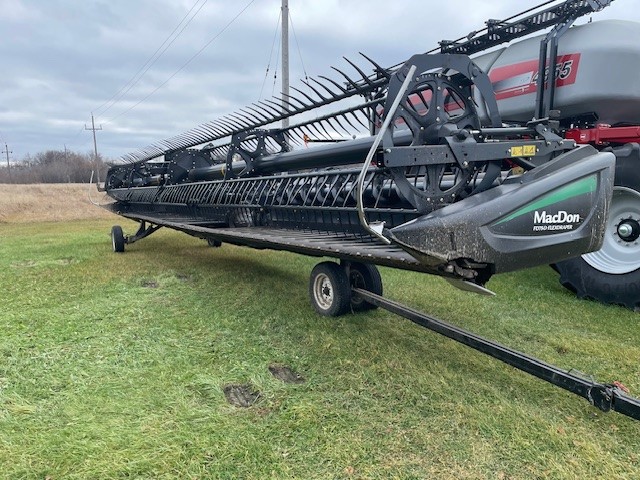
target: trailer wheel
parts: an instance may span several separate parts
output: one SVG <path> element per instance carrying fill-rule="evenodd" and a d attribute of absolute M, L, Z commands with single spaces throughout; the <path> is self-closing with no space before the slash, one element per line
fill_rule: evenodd
<path fill-rule="evenodd" d="M 219 240 L 211 238 L 208 238 L 207 240 L 208 246 L 213 248 L 217 248 L 222 246 L 222 242 Z"/>
<path fill-rule="evenodd" d="M 332 262 L 323 262 L 316 265 L 311 273 L 309 286 L 309 290 L 311 301 L 316 311 L 322 315 L 336 317 L 345 313 L 349 310 L 351 299 L 351 289 L 346 272 L 339 264 Z"/>
<path fill-rule="evenodd" d="M 114 225 L 111 230 L 111 235 L 113 252 L 120 253 L 124 252 L 125 248 L 125 239 L 122 228 L 118 225 Z"/>
<path fill-rule="evenodd" d="M 355 262 L 347 264 L 350 286 L 366 290 L 378 295 L 382 296 L 383 292 L 382 278 L 377 267 L 373 265 Z M 371 310 L 377 308 L 377 306 L 368 302 L 358 295 L 352 293 L 351 300 L 351 307 L 354 312 Z"/>
<path fill-rule="evenodd" d="M 616 168 L 616 178 L 607 226 L 603 245 L 600 250 L 558 263 L 555 265 L 560 275 L 560 283 L 566 288 L 576 293 L 579 298 L 593 299 L 603 303 L 623 305 L 631 309 L 640 310 L 640 164 L 634 154 L 626 158 L 618 158 Z M 637 144 L 633 150 L 638 150 Z"/>

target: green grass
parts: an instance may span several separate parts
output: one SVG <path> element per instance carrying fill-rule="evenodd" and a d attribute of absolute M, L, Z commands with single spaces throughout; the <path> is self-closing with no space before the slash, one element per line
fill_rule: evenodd
<path fill-rule="evenodd" d="M 307 297 L 308 274 L 317 260 L 282 252 L 258 251 L 229 246 L 211 250 L 203 241 L 164 229 L 119 255 L 111 253 L 107 221 L 0 226 L 0 478 L 57 479 L 282 478 L 452 478 L 528 479 L 533 478 L 640 478 L 640 424 L 616 413 L 602 414 L 584 400 L 383 311 L 332 319 L 316 316 Z M 491 299 L 457 291 L 438 278 L 384 268 L 385 295 L 566 369 L 574 368 L 607 382 L 619 380 L 640 396 L 640 317 L 630 311 L 577 300 L 558 285 L 556 275 L 547 267 L 496 277 L 488 285 L 499 295 Z M 226 403 L 222 388 L 228 383 L 251 383 L 262 393 L 258 404 L 244 410 Z M 306 378 L 303 384 L 286 384 L 272 377 L 267 367 L 273 363 L 287 364 Z"/>

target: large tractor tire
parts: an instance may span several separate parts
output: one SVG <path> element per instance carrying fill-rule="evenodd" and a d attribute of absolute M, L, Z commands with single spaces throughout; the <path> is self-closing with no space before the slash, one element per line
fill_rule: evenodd
<path fill-rule="evenodd" d="M 556 268 L 560 275 L 560 282 L 563 286 L 576 293 L 579 298 L 592 299 L 603 303 L 622 305 L 640 312 L 640 146 L 636 144 L 629 144 L 614 151 L 617 158 L 614 191 L 603 245 L 600 250 L 572 259 L 557 263 Z"/>

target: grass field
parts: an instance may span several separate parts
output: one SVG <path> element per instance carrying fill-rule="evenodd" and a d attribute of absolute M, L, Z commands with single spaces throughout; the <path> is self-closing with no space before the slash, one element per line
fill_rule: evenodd
<path fill-rule="evenodd" d="M 307 298 L 308 275 L 317 260 L 282 252 L 258 251 L 225 245 L 213 250 L 202 241 L 165 229 L 117 254 L 112 254 L 108 229 L 117 221 L 130 233 L 136 225 L 95 209 L 97 217 L 49 222 L 46 208 L 28 222 L 0 221 L 0 478 L 25 479 L 318 478 L 423 479 L 640 478 L 640 424 L 616 413 L 603 414 L 581 399 L 383 311 L 331 319 L 316 316 Z M 459 292 L 438 278 L 387 269 L 382 271 L 387 296 L 552 363 L 594 375 L 598 381 L 622 381 L 636 397 L 640 395 L 640 317 L 631 311 L 578 300 L 559 286 L 553 271 L 546 267 L 493 278 L 488 286 L 499 294 L 492 299 Z M 229 384 L 250 385 L 260 397 L 249 409 L 229 405 L 223 392 Z M 272 376 L 269 366 L 287 365 L 304 377 L 303 383 L 286 383 Z"/>

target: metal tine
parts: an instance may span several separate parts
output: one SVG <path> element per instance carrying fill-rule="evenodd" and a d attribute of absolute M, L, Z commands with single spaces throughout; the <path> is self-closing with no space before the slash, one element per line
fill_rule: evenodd
<path fill-rule="evenodd" d="M 195 137 L 199 142 L 203 142 L 208 140 L 208 135 L 199 130 L 198 127 L 194 127 L 188 132 L 191 136 Z"/>
<path fill-rule="evenodd" d="M 222 124 L 219 120 L 219 119 L 214 120 L 216 121 L 211 122 L 211 125 L 216 127 L 214 128 L 218 129 L 224 136 L 229 136 L 232 132 L 227 125 Z"/>
<path fill-rule="evenodd" d="M 230 117 L 238 122 L 238 125 L 252 129 L 256 127 L 256 126 L 255 122 L 247 122 L 247 120 L 241 117 L 239 117 L 236 113 L 232 113 L 227 116 Z"/>
<path fill-rule="evenodd" d="M 249 128 L 254 129 L 261 127 L 266 123 L 263 120 L 251 118 L 246 115 L 239 112 L 235 112 L 233 115 L 237 118 L 238 117 L 242 119 L 246 122 L 250 122 L 251 127 Z"/>
<path fill-rule="evenodd" d="M 331 68 L 337 72 L 344 77 L 347 81 L 353 88 L 355 90 L 354 94 L 356 93 L 360 93 L 361 89 L 349 76 L 337 68 L 332 66 Z"/>
<path fill-rule="evenodd" d="M 334 80 L 328 77 L 319 74 L 319 78 L 321 78 L 329 82 L 335 86 L 341 91 L 345 94 L 352 95 L 353 93 L 349 91 L 337 82 Z"/>
<path fill-rule="evenodd" d="M 200 135 L 200 139 L 203 143 L 212 140 L 210 132 L 209 132 L 201 125 L 193 129 L 196 132 Z"/>
<path fill-rule="evenodd" d="M 280 104 L 271 100 L 265 98 L 265 102 L 267 102 L 279 108 L 281 112 L 280 115 L 283 116 L 291 116 L 292 112 L 287 109 Z"/>
<path fill-rule="evenodd" d="M 304 107 L 306 108 L 302 110 L 294 105 L 293 105 L 287 100 L 281 97 L 275 96 L 272 97 L 272 98 L 282 103 L 286 103 L 289 107 L 285 110 L 288 112 L 287 116 L 292 116 L 302 112 L 310 108 L 311 107 Z M 298 102 L 302 103 L 300 100 L 296 99 Z M 315 108 L 315 105 L 311 106 Z"/>
<path fill-rule="evenodd" d="M 338 116 L 333 117 L 333 118 L 340 127 L 341 128 L 349 135 L 354 134 L 349 129 L 345 128 L 345 127 L 340 121 L 340 117 Z"/>
<path fill-rule="evenodd" d="M 254 111 L 247 111 L 247 109 L 251 109 L 250 107 L 246 107 L 242 109 L 240 109 L 238 114 L 242 114 L 243 117 L 248 119 L 253 118 L 254 122 L 259 122 L 261 123 L 268 119 L 268 118 L 263 115 L 255 115 L 259 113 L 260 112 Z"/>
<path fill-rule="evenodd" d="M 271 105 L 267 104 L 266 101 L 261 101 L 257 102 L 259 103 L 273 115 L 272 120 L 273 121 L 279 120 L 277 119 L 282 116 L 282 113 L 281 113 Z"/>
<path fill-rule="evenodd" d="M 256 106 L 254 107 L 261 109 L 269 116 L 267 117 L 273 121 L 273 112 L 267 108 L 266 107 L 263 102 L 260 102 L 259 100 L 258 104 L 254 103 L 252 105 Z"/>
<path fill-rule="evenodd" d="M 297 109 L 306 109 L 311 107 L 312 106 L 306 104 L 296 97 L 293 96 L 288 94 L 282 93 L 283 96 L 287 97 L 287 101 L 291 106 L 291 102 L 288 100 L 293 100 L 300 104 L 300 106 L 298 106 L 292 105 Z"/>
<path fill-rule="evenodd" d="M 163 140 L 159 143 L 161 143 L 164 145 L 165 149 L 165 153 L 169 153 L 173 148 L 172 144 L 170 144 L 167 140 Z"/>
<path fill-rule="evenodd" d="M 332 98 L 329 98 L 324 96 L 308 82 L 304 80 L 300 80 L 309 88 L 319 97 L 325 102 L 327 102 L 331 100 L 335 100 L 335 96 L 332 96 Z"/>
<path fill-rule="evenodd" d="M 297 131 L 297 129 L 292 129 L 288 132 L 287 133 L 287 138 L 289 142 L 294 143 L 294 144 L 299 146 L 303 144 L 303 142 L 299 140 L 300 139 L 296 136 L 290 134 L 292 133 L 290 132 Z"/>
<path fill-rule="evenodd" d="M 340 95 L 330 89 L 325 85 L 323 83 L 312 77 L 311 76 L 310 80 L 320 86 L 331 95 L 334 99 L 338 99 L 339 96 Z"/>
<path fill-rule="evenodd" d="M 213 128 L 211 124 L 209 123 L 205 123 L 200 125 L 200 128 L 205 131 L 209 133 L 212 137 L 216 137 L 219 134 L 217 130 Z"/>
<path fill-rule="evenodd" d="M 231 135 L 241 130 L 237 128 L 236 124 L 234 123 L 229 119 L 225 116 L 226 117 L 219 118 L 217 121 L 221 124 L 225 126 L 229 131 L 228 135 Z"/>
<path fill-rule="evenodd" d="M 328 138 L 332 140 L 333 139 L 330 133 L 326 130 L 324 126 L 324 121 L 325 123 L 326 119 L 323 119 L 316 123 L 320 125 L 320 126 L 325 132 L 327 134 Z M 332 126 L 331 128 L 333 128 Z"/>
<path fill-rule="evenodd" d="M 364 123 L 361 119 L 357 116 L 355 111 L 352 111 L 350 112 L 357 122 L 361 124 L 364 128 L 369 128 L 369 125 Z M 364 111 L 360 110 L 357 111 L 359 111 L 364 115 L 368 117 Z"/>
<path fill-rule="evenodd" d="M 257 116 L 262 117 L 262 121 L 270 121 L 272 117 L 265 115 L 262 110 L 263 110 L 268 113 L 270 112 L 268 112 L 261 107 L 255 104 L 251 104 L 253 105 L 251 106 L 244 107 L 247 109 L 256 114 Z M 254 105 L 257 108 L 253 108 Z"/>
<path fill-rule="evenodd" d="M 346 57 L 343 56 L 343 59 L 353 67 L 361 76 L 363 80 L 364 81 L 370 86 L 375 86 L 373 82 L 370 80 L 368 75 L 353 62 Z"/>
<path fill-rule="evenodd" d="M 202 126 L 204 125 L 198 125 L 192 129 L 193 132 L 198 134 L 202 140 L 204 142 L 203 143 L 207 141 L 211 141 L 211 133 Z"/>
<path fill-rule="evenodd" d="M 300 103 L 304 105 L 304 108 L 308 109 L 317 107 L 320 103 L 315 99 L 314 99 L 305 92 L 293 86 L 290 86 L 290 89 L 294 90 L 302 95 L 311 102 L 310 104 L 306 104 L 300 100 L 296 98 L 296 100 Z"/>
<path fill-rule="evenodd" d="M 156 147 L 155 148 L 155 154 L 156 152 L 157 156 L 164 155 L 165 151 L 166 150 Z"/>
<path fill-rule="evenodd" d="M 317 128 L 316 123 L 317 122 L 315 122 L 308 124 L 309 127 L 313 127 L 320 136 L 321 137 L 328 140 L 331 137 L 326 137 L 324 133 Z"/>
<path fill-rule="evenodd" d="M 208 123 L 202 125 L 202 127 L 209 131 L 214 137 L 216 140 L 224 135 L 225 135 L 222 129 L 214 122 L 206 122 Z"/>
<path fill-rule="evenodd" d="M 298 127 L 303 134 L 309 136 L 309 135 L 313 136 L 315 135 L 311 130 L 308 125 L 300 125 Z"/>
<path fill-rule="evenodd" d="M 359 128 L 352 124 L 348 117 L 347 117 L 346 113 L 339 114 L 351 127 L 357 131 L 359 131 Z"/>
<path fill-rule="evenodd" d="M 222 119 L 228 123 L 233 126 L 234 133 L 238 132 L 236 131 L 241 131 L 245 129 L 245 125 L 244 125 L 234 118 L 229 114 L 222 117 Z"/>
<path fill-rule="evenodd" d="M 374 66 L 374 70 L 388 80 L 391 78 L 391 73 L 386 69 L 382 67 L 376 62 L 362 52 L 358 53 Z"/>
<path fill-rule="evenodd" d="M 339 129 L 335 128 L 332 122 L 333 119 L 343 131 L 344 130 L 347 135 L 351 135 L 353 133 L 348 130 L 339 122 L 338 118 L 334 116 L 335 117 L 327 118 L 327 123 L 330 125 L 332 129 L 336 130 L 336 133 Z"/>
<path fill-rule="evenodd" d="M 185 146 L 189 147 L 189 144 L 197 140 L 195 138 L 191 132 L 186 132 L 181 135 L 181 137 L 184 141 L 185 139 Z"/>

